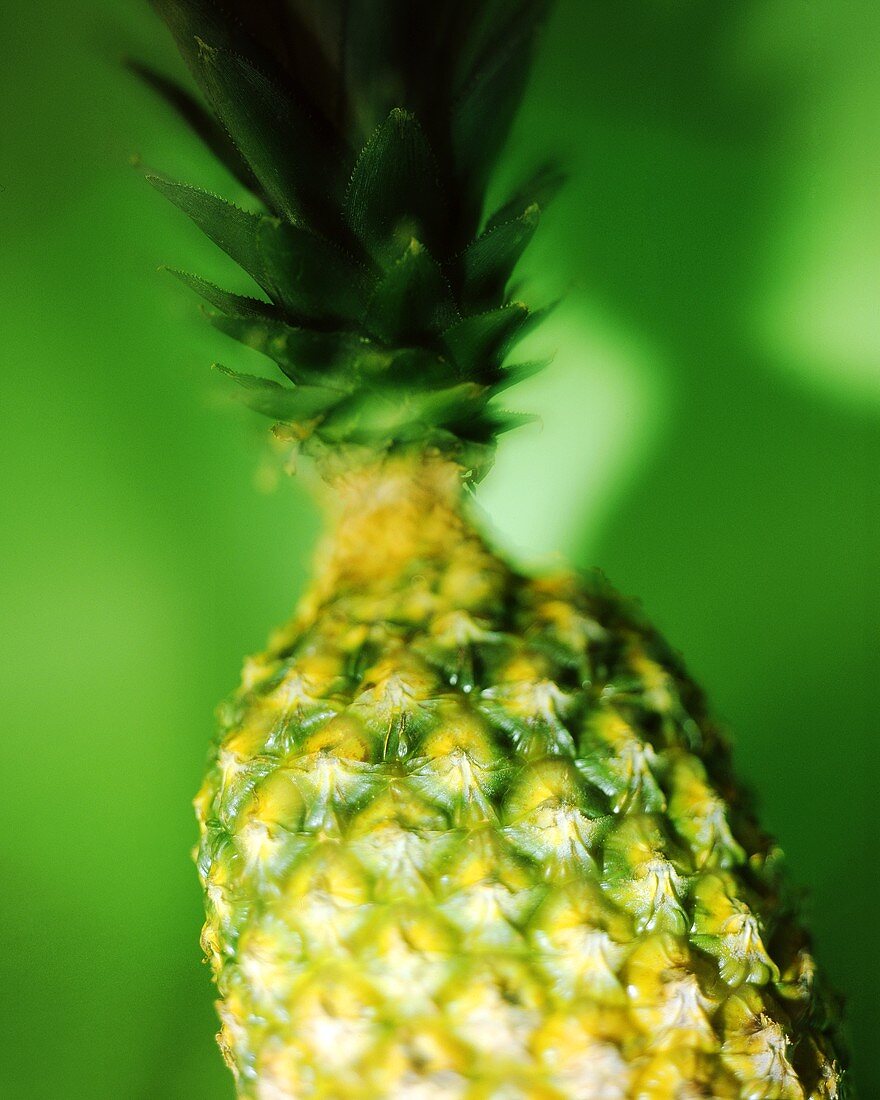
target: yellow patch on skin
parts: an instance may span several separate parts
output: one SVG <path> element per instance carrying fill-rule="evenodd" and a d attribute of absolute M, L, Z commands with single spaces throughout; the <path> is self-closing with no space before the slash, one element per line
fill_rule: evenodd
<path fill-rule="evenodd" d="M 242 726 L 234 729 L 224 740 L 222 747 L 224 753 L 228 755 L 229 764 L 234 767 L 236 763 L 243 765 L 247 763 L 263 752 L 271 724 L 270 721 L 255 721 L 251 720 Z"/>
<path fill-rule="evenodd" d="M 398 1005 L 401 1016 L 409 1017 L 432 1010 L 435 996 L 448 979 L 455 962 L 458 942 L 452 931 L 435 916 L 430 916 L 419 908 L 398 905 L 384 909 L 361 928 L 352 944 L 361 954 L 365 975 L 390 1003 Z"/>
<path fill-rule="evenodd" d="M 691 1049 L 705 1053 L 716 1052 L 719 1045 L 710 1021 L 710 1016 L 717 1003 L 703 993 L 695 974 L 684 968 L 665 972 L 660 983 L 657 998 L 653 1002 L 639 999 L 633 1010 L 633 1015 L 648 1037 L 652 1049 L 660 1051 Z"/>
<path fill-rule="evenodd" d="M 584 654 L 591 643 L 600 641 L 607 636 L 607 631 L 594 619 L 582 613 L 570 604 L 560 599 L 553 599 L 540 603 L 536 608 L 536 621 L 533 629 L 536 633 L 540 630 L 548 631 L 556 640 L 576 654 Z"/>
<path fill-rule="evenodd" d="M 316 706 L 331 693 L 343 671 L 339 655 L 326 653 L 301 656 L 293 668 L 287 673 L 278 685 L 264 700 L 264 705 L 277 713 L 282 712 L 306 710 Z"/>
<path fill-rule="evenodd" d="M 318 1072 L 325 1066 L 337 1072 L 354 1066 L 375 1044 L 380 1026 L 378 1017 L 381 999 L 369 983 L 352 966 L 316 968 L 299 987 L 291 1003 L 291 1022 L 295 1043 L 300 1049 L 304 1063 L 314 1066 Z"/>
<path fill-rule="evenodd" d="M 459 1097 L 471 1096 L 469 1076 L 471 1057 L 466 1045 L 457 1040 L 436 1019 L 429 1018 L 408 1022 L 396 1028 L 378 1048 L 367 1069 L 366 1086 L 358 1098 L 379 1097 L 394 1097 L 403 1100 L 455 1100 Z"/>
<path fill-rule="evenodd" d="M 629 665 L 633 672 L 639 677 L 642 693 L 658 711 L 665 712 L 673 706 L 675 701 L 671 678 L 667 670 L 661 665 L 646 654 L 642 648 L 635 646 L 629 651 Z"/>
<path fill-rule="evenodd" d="M 504 806 L 505 832 L 519 848 L 543 862 L 546 875 L 567 874 L 575 867 L 586 869 L 594 866 L 591 849 L 598 834 L 597 822 L 584 812 L 581 781 L 574 763 L 568 759 L 547 758 L 533 764 L 517 781 Z"/>
<path fill-rule="evenodd" d="M 258 686 L 271 676 L 277 665 L 264 654 L 249 656 L 244 662 L 242 670 L 240 691 L 245 694 Z"/>
<path fill-rule="evenodd" d="M 463 610 L 455 610 L 436 617 L 430 625 L 430 633 L 440 644 L 449 648 L 466 646 L 485 642 L 497 637 L 480 622 Z"/>
<path fill-rule="evenodd" d="M 633 1095 L 642 1100 L 742 1100 L 739 1087 L 733 1078 L 717 1067 L 715 1061 L 696 1051 L 686 1050 L 666 1050 L 662 1053 L 639 1060 L 639 1066 Z"/>
<path fill-rule="evenodd" d="M 619 1047 L 610 1041 L 597 1037 L 595 1016 L 591 1013 L 585 1014 L 559 1013 L 548 1016 L 533 1038 L 533 1049 L 565 1097 L 589 1096 L 591 1100 L 627 1100 L 631 1097 L 632 1071 Z"/>
<path fill-rule="evenodd" d="M 733 836 L 727 820 L 726 807 L 722 799 L 709 785 L 704 767 L 695 757 L 681 753 L 671 769 L 670 781 L 672 791 L 669 809 L 678 831 L 691 847 L 698 867 L 728 867 L 745 862 L 745 852 Z"/>
<path fill-rule="evenodd" d="M 477 1051 L 502 1063 L 528 1063 L 530 1037 L 540 1022 L 540 1011 L 543 1005 L 541 993 L 526 969 L 514 961 L 505 959 L 497 965 L 500 973 L 487 966 L 481 972 L 471 973 L 465 985 L 458 985 L 453 978 L 451 995 L 445 1003 L 446 1019 L 461 1039 L 474 1047 Z M 507 989 L 516 990 L 516 999 L 509 999 Z"/>
<path fill-rule="evenodd" d="M 506 802 L 507 815 L 511 818 L 517 818 L 548 804 L 559 804 L 578 806 L 582 800 L 582 781 L 574 763 L 568 760 L 548 758 L 535 764 L 525 771 L 515 785 Z"/>
<path fill-rule="evenodd" d="M 413 769 L 415 783 L 420 789 L 449 808 L 455 825 L 473 827 L 496 819 L 496 812 L 491 802 L 491 792 L 498 786 L 500 754 L 492 736 L 483 720 L 477 715 L 465 711 L 457 704 L 441 702 L 437 714 L 437 724 L 420 744 L 418 758 Z"/>
<path fill-rule="evenodd" d="M 626 1004 L 626 994 L 617 974 L 627 954 L 626 948 L 612 940 L 608 933 L 585 924 L 572 924 L 567 927 L 555 928 L 550 931 L 543 929 L 534 936 L 542 951 L 541 968 L 554 979 L 555 987 L 569 998 L 589 996 L 601 1004 Z"/>
<path fill-rule="evenodd" d="M 275 921 L 265 926 L 246 931 L 239 944 L 238 955 L 241 972 L 250 993 L 258 1003 L 270 1006 L 269 1011 L 279 1011 L 275 1006 L 289 998 L 291 985 L 301 970 L 304 956 L 301 938 L 279 922 Z"/>
<path fill-rule="evenodd" d="M 369 916 L 370 887 L 363 869 L 355 858 L 333 841 L 325 841 L 295 866 L 286 885 L 284 896 L 285 908 L 292 925 L 318 950 L 327 949 L 340 944 Z"/>
<path fill-rule="evenodd" d="M 342 760 L 364 762 L 370 759 L 370 741 L 364 730 L 363 725 L 356 717 L 347 713 L 338 716 L 322 726 L 304 740 L 302 748 L 303 754 L 326 752 Z"/>
<path fill-rule="evenodd" d="M 666 990 L 669 985 L 680 980 L 683 974 L 696 972 L 697 959 L 684 941 L 667 933 L 660 933 L 644 938 L 633 947 L 623 971 L 623 977 L 633 1006 L 652 1008 L 663 1005 L 666 997 Z"/>
<path fill-rule="evenodd" d="M 488 766 L 498 759 L 499 754 L 494 737 L 485 721 L 478 715 L 465 709 L 456 702 L 449 700 L 442 703 L 438 713 L 437 727 L 425 737 L 420 746 L 420 754 L 432 758 L 446 757 L 457 751 L 465 752 L 477 766 Z"/>

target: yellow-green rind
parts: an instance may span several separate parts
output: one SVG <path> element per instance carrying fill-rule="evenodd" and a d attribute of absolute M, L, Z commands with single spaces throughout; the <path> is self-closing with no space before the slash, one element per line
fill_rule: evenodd
<path fill-rule="evenodd" d="M 521 577 L 493 555 L 455 512 L 435 503 L 422 507 L 392 499 L 405 549 L 395 558 L 374 514 L 349 523 L 348 546 L 319 580 L 291 625 L 246 666 L 241 689 L 224 710 L 222 729 L 197 806 L 203 836 L 198 857 L 209 913 L 202 939 L 220 990 L 221 1044 L 244 1098 L 493 1097 L 666 1100 L 707 1096 L 749 1100 L 839 1100 L 846 1095 L 833 1003 L 817 981 L 810 949 L 780 880 L 778 848 L 756 828 L 730 776 L 727 748 L 677 658 L 635 610 L 598 578 Z M 358 531 L 379 545 L 351 545 Z"/>

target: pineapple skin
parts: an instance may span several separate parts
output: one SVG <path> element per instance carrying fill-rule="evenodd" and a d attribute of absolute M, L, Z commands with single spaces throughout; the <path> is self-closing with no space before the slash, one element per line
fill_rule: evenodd
<path fill-rule="evenodd" d="M 839 1100 L 848 1095 L 833 998 L 824 991 L 779 872 L 780 851 L 757 827 L 730 774 L 728 749 L 679 659 L 634 608 L 597 577 L 523 577 L 490 550 L 468 515 L 460 470 L 451 461 L 428 455 L 387 460 L 336 476 L 340 515 L 319 559 L 317 577 L 295 616 L 244 669 L 241 687 L 221 712 L 221 727 L 196 805 L 201 834 L 197 858 L 208 913 L 201 940 L 219 988 L 220 1045 L 243 1098 L 354 1100 L 383 1097 L 551 1100 L 682 1100 L 696 1096 L 756 1100 Z"/>

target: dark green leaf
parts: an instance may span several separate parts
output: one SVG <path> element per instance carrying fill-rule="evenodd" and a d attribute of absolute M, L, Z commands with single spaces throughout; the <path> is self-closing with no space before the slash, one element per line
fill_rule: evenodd
<path fill-rule="evenodd" d="M 272 315 L 274 308 L 271 304 L 254 298 L 229 292 L 193 274 L 169 267 L 163 268 L 193 290 L 211 305 L 225 313 L 235 314 L 245 317 L 263 317 Z"/>
<path fill-rule="evenodd" d="M 320 435 L 330 442 L 345 441 L 369 443 L 378 440 L 385 442 L 425 439 L 426 429 L 443 426 L 449 421 L 461 418 L 485 400 L 485 389 L 469 382 L 438 390 L 400 392 L 398 388 L 378 388 L 360 392 L 336 406 L 321 423 Z"/>
<path fill-rule="evenodd" d="M 366 281 L 360 269 L 340 250 L 311 232 L 271 216 L 246 212 L 233 204 L 202 190 L 152 174 L 148 180 L 181 209 L 217 244 L 249 273 L 274 301 L 283 305 L 295 319 L 313 322 L 357 321 L 362 317 L 367 295 Z"/>
<path fill-rule="evenodd" d="M 439 234 L 444 210 L 434 157 L 420 126 L 413 116 L 396 108 L 377 129 L 359 155 L 345 201 L 345 213 L 351 229 L 371 255 L 384 264 L 394 261 L 413 237 L 426 241 L 430 246 Z"/>
<path fill-rule="evenodd" d="M 551 6 L 552 0 L 469 0 L 465 37 L 458 43 L 454 60 L 453 87 L 458 91 L 470 84 L 482 71 L 492 66 L 498 57 L 505 54 L 510 42 L 525 37 L 534 39 Z"/>
<path fill-rule="evenodd" d="M 495 310 L 467 317 L 443 333 L 443 340 L 463 374 L 472 377 L 481 377 L 500 363 L 513 345 L 529 314 L 528 309 L 519 302 Z"/>
<path fill-rule="evenodd" d="M 500 369 L 497 380 L 493 382 L 491 387 L 493 395 L 501 392 L 535 375 L 547 367 L 552 360 L 551 357 L 543 359 L 511 364 Z"/>
<path fill-rule="evenodd" d="M 259 229 L 264 216 L 247 212 L 233 204 L 201 189 L 173 181 L 157 174 L 149 174 L 146 178 L 155 188 L 191 218 L 200 229 L 242 267 L 270 294 L 275 294 L 275 288 L 267 277 L 259 245 Z"/>
<path fill-rule="evenodd" d="M 211 317 L 212 324 L 222 332 L 272 359 L 291 380 L 298 383 L 319 382 L 331 388 L 348 390 L 359 375 L 377 373 L 388 365 L 391 357 L 362 336 L 347 332 L 326 332 L 288 325 L 278 318 L 265 317 L 216 315 Z"/>
<path fill-rule="evenodd" d="M 491 33 L 487 32 L 485 46 L 475 53 L 472 64 L 462 67 L 462 76 L 452 113 L 452 147 L 460 185 L 468 189 L 470 202 L 476 206 L 483 193 L 490 172 L 506 139 L 513 116 L 527 81 L 536 30 L 548 8 L 547 0 L 522 0 L 517 4 L 498 3 L 487 5 Z"/>
<path fill-rule="evenodd" d="M 339 393 L 323 387 L 307 386 L 285 387 L 271 380 L 240 373 L 217 364 L 215 368 L 232 379 L 242 388 L 240 400 L 253 410 L 277 420 L 293 423 L 311 420 L 323 413 L 339 400 Z"/>
<path fill-rule="evenodd" d="M 245 59 L 232 53 L 203 42 L 196 59 L 206 93 L 230 135 L 276 207 L 294 222 L 338 235 L 339 228 L 338 213 L 344 176 L 343 161 L 331 134 L 313 119 L 305 109 Z"/>
<path fill-rule="evenodd" d="M 465 301 L 473 306 L 487 305 L 502 298 L 504 289 L 517 262 L 534 234 L 539 218 L 538 205 L 531 205 L 517 218 L 497 225 L 487 230 L 466 249 L 461 258 L 462 268 L 462 293 Z"/>
<path fill-rule="evenodd" d="M 348 255 L 331 243 L 305 229 L 265 217 L 262 222 L 260 233 L 260 250 L 267 270 L 275 279 L 279 297 L 295 320 L 306 323 L 361 323 L 369 293 L 370 282 L 362 270 Z"/>
<path fill-rule="evenodd" d="M 338 228 L 337 217 L 346 171 L 332 131 L 308 107 L 301 89 L 297 89 L 291 76 L 280 69 L 269 51 L 260 48 L 222 8 L 209 0 L 151 0 L 174 35 L 181 52 L 203 92 L 235 144 L 279 212 L 329 233 Z"/>
<path fill-rule="evenodd" d="M 394 351 L 386 373 L 389 384 L 404 388 L 414 387 L 425 389 L 436 389 L 447 385 L 459 375 L 453 363 L 441 355 L 424 347 L 407 347 Z"/>
<path fill-rule="evenodd" d="M 553 200 L 565 181 L 565 176 L 556 164 L 544 164 L 517 188 L 506 202 L 490 216 L 486 224 L 487 231 L 514 219 L 527 205 L 536 204 L 542 211 Z"/>
<path fill-rule="evenodd" d="M 442 331 L 457 319 L 458 314 L 449 286 L 437 263 L 420 243 L 413 239 L 403 255 L 387 272 L 383 279 L 378 283 L 368 306 L 365 322 L 365 327 L 370 334 L 387 343 L 418 342 Z"/>
<path fill-rule="evenodd" d="M 260 184 L 239 152 L 224 130 L 198 100 L 181 85 L 137 61 L 127 61 L 128 68 L 180 115 L 210 151 L 226 168 L 235 179 L 259 198 L 271 205 Z"/>

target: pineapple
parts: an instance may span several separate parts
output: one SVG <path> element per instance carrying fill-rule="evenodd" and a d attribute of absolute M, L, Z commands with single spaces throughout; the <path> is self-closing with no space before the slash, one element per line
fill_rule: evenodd
<path fill-rule="evenodd" d="M 535 365 L 510 363 L 510 352 L 539 316 L 507 294 L 510 276 L 555 185 L 553 171 L 541 171 L 496 212 L 483 216 L 485 188 L 525 81 L 545 0 L 438 0 L 422 6 L 399 0 L 156 1 L 211 109 L 151 69 L 139 69 L 254 195 L 253 212 L 159 175 L 149 179 L 254 279 L 264 296 L 245 296 L 178 272 L 204 299 L 217 329 L 274 359 L 287 384 L 228 371 L 247 403 L 274 419 L 276 436 L 312 458 L 332 491 L 331 522 L 312 584 L 293 618 L 244 669 L 241 687 L 227 704 L 196 806 L 201 836 L 197 858 L 208 913 L 201 940 L 219 989 L 220 1045 L 242 1098 L 426 1098 L 842 1100 L 847 1090 L 834 998 L 823 989 L 773 842 L 759 828 L 732 774 L 727 746 L 676 653 L 600 576 L 525 576 L 491 549 L 471 512 L 470 490 L 490 464 L 496 437 L 518 420 L 497 407 L 496 396 Z"/>

